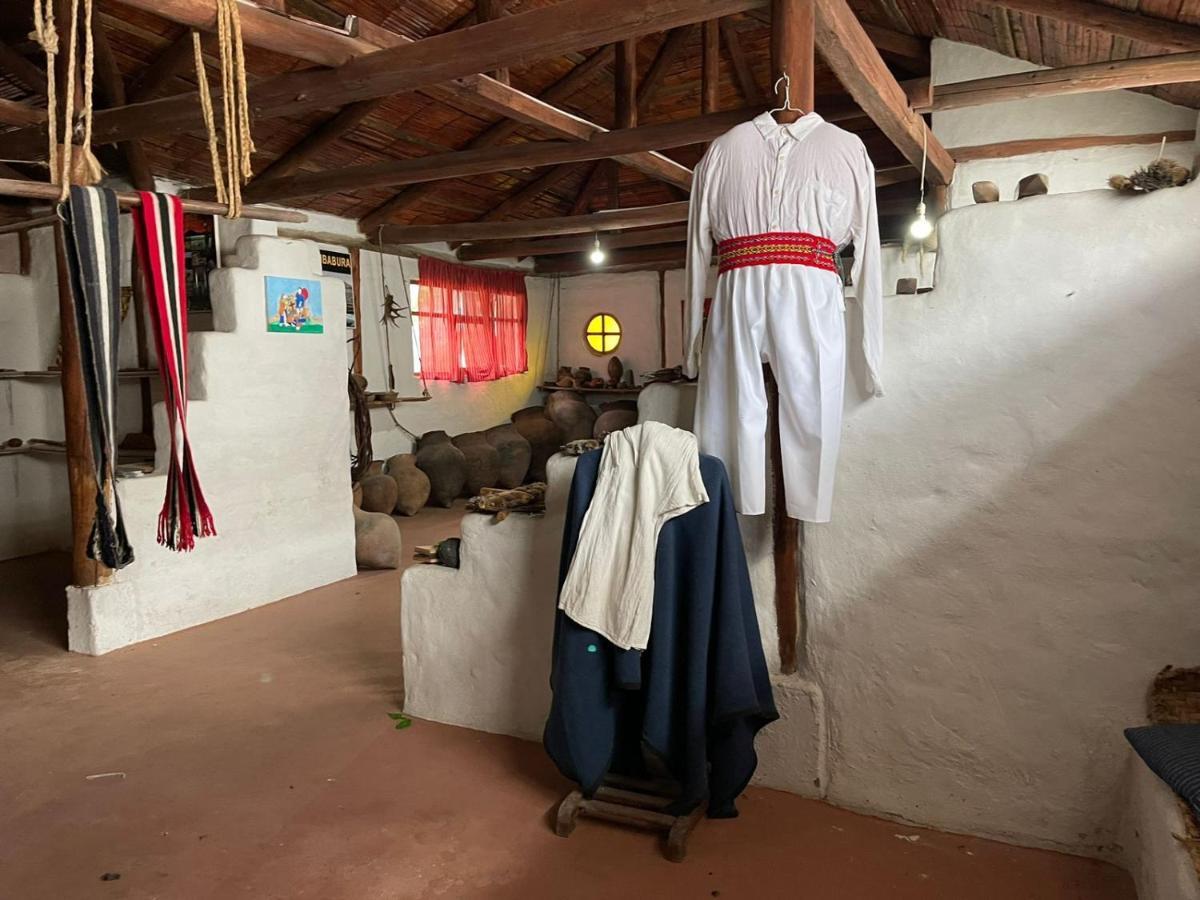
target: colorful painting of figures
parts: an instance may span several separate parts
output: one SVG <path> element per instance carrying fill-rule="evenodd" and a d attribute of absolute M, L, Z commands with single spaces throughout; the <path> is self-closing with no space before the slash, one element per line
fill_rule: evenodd
<path fill-rule="evenodd" d="M 318 281 L 274 276 L 265 276 L 265 283 L 267 330 L 271 332 L 312 334 L 324 332 L 321 287 Z"/>

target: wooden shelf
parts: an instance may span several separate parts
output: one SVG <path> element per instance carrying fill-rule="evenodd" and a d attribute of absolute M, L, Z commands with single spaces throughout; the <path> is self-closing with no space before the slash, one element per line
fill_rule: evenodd
<path fill-rule="evenodd" d="M 547 392 L 568 391 L 574 391 L 584 394 L 603 394 L 626 395 L 635 395 L 642 392 L 643 386 L 610 388 L 595 388 L 561 387 L 557 385 L 548 383 L 539 384 L 539 389 Z"/>
<path fill-rule="evenodd" d="M 32 370 L 26 371 L 6 369 L 0 369 L 0 380 L 39 380 L 44 381 L 61 379 L 61 370 L 54 369 L 48 370 Z M 155 377 L 159 374 L 157 369 L 127 369 L 118 371 L 118 378 L 124 380 L 151 378 Z"/>

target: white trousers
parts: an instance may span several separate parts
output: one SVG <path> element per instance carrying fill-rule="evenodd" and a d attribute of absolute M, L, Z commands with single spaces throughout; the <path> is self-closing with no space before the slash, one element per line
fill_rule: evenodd
<path fill-rule="evenodd" d="M 830 515 L 843 412 L 846 350 L 843 288 L 838 274 L 803 265 L 765 265 L 733 269 L 720 275 L 710 313 L 701 360 L 695 428 L 700 451 L 723 459 L 729 471 L 738 512 L 754 515 L 765 513 L 768 441 L 768 411 L 762 363 L 769 363 L 779 387 L 779 421 L 786 503 L 789 516 L 808 522 L 828 522 Z"/>

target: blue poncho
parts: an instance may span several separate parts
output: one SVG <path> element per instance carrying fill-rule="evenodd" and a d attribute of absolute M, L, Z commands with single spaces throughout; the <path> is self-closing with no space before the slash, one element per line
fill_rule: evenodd
<path fill-rule="evenodd" d="M 557 612 L 551 679 L 553 701 L 543 743 L 560 771 L 590 796 L 610 771 L 628 775 L 666 775 L 678 783 L 679 797 L 669 812 L 682 815 L 706 800 L 710 817 L 736 816 L 735 799 L 750 781 L 757 763 L 753 742 L 758 729 L 778 718 L 762 648 L 747 566 L 726 470 L 718 458 L 701 455 L 700 469 L 710 501 L 665 524 L 657 546 L 652 630 L 646 651 L 623 651 Z M 582 522 L 596 486 L 601 450 L 580 457 L 573 480 L 564 529 L 560 577 L 560 587 L 573 557 Z"/>

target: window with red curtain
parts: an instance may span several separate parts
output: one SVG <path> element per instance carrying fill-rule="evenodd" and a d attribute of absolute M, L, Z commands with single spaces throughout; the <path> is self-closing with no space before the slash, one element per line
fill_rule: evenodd
<path fill-rule="evenodd" d="M 419 257 L 419 296 L 416 313 L 421 357 L 421 375 L 425 380 L 463 382 L 488 381 L 527 371 L 527 300 L 524 275 L 518 272 L 470 267 L 427 257 Z"/>

